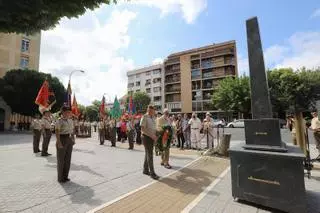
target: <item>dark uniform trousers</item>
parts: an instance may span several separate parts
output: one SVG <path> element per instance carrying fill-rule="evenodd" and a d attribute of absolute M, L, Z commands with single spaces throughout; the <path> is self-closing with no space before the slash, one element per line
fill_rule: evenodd
<path fill-rule="evenodd" d="M 58 148 L 57 146 L 57 163 L 58 181 L 61 181 L 59 182 L 66 180 L 68 177 L 69 172 L 70 168 L 72 152 L 74 143 L 69 134 L 65 135 L 60 135 L 60 140 L 63 147 L 64 148 Z"/>
<path fill-rule="evenodd" d="M 109 128 L 110 132 L 110 136 L 111 146 L 115 147 L 116 146 L 116 142 L 117 138 L 116 139 L 117 134 L 117 130 L 116 127 L 111 127 Z"/>
<path fill-rule="evenodd" d="M 144 172 L 150 172 L 151 175 L 153 175 L 155 174 L 153 160 L 153 151 L 154 143 L 153 139 L 148 136 L 143 134 L 142 136 L 142 140 L 145 148 L 145 153 L 144 168 Z"/>
<path fill-rule="evenodd" d="M 134 130 L 130 130 L 128 133 L 129 148 L 129 149 L 133 149 L 134 147 Z"/>
<path fill-rule="evenodd" d="M 42 154 L 46 154 L 48 152 L 48 148 L 51 137 L 52 134 L 50 129 L 45 129 L 43 135 L 42 151 Z"/>
<path fill-rule="evenodd" d="M 33 150 L 34 152 L 38 152 L 39 150 L 39 146 L 41 135 L 41 130 L 34 129 L 33 132 Z"/>
<path fill-rule="evenodd" d="M 105 136 L 105 129 L 99 129 L 99 135 L 100 145 L 103 145 L 104 144 Z"/>

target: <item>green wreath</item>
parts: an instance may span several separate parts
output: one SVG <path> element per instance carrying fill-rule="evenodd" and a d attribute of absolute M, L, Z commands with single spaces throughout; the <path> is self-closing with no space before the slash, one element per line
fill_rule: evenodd
<path fill-rule="evenodd" d="M 161 127 L 163 128 L 162 129 L 160 133 L 158 134 L 160 135 L 157 140 L 156 147 L 160 152 L 161 152 L 170 148 L 170 146 L 173 136 L 173 130 L 171 126 L 169 125 L 165 125 Z M 163 141 L 163 138 L 164 134 L 167 130 L 168 132 L 168 139 L 165 141 Z"/>

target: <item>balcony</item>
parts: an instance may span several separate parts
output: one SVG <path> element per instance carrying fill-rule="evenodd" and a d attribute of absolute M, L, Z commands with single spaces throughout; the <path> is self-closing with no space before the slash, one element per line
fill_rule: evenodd
<path fill-rule="evenodd" d="M 203 111 L 211 111 L 216 110 L 216 109 L 212 103 L 211 101 L 206 101 L 208 102 L 203 102 Z"/>
<path fill-rule="evenodd" d="M 198 55 L 191 55 L 191 58 L 189 59 L 194 60 L 199 60 L 200 58 L 200 54 L 196 54 Z"/>
<path fill-rule="evenodd" d="M 211 91 L 212 92 L 208 91 L 204 91 L 206 92 L 203 92 L 203 100 L 206 101 L 210 101 L 212 98 L 213 92 Z"/>
<path fill-rule="evenodd" d="M 162 106 L 162 105 L 161 101 L 155 101 L 152 103 L 156 106 Z"/>
<path fill-rule="evenodd" d="M 203 78 L 213 78 L 214 76 L 213 72 L 211 71 L 212 72 L 203 73 Z"/>
<path fill-rule="evenodd" d="M 229 55 L 227 54 L 233 55 L 234 53 L 234 48 L 226 48 L 228 49 L 224 49 L 216 50 L 214 52 L 214 56 L 223 55 Z"/>
<path fill-rule="evenodd" d="M 165 73 L 165 75 L 170 75 L 178 73 L 180 73 L 180 67 L 176 67 L 178 68 L 166 68 Z"/>
<path fill-rule="evenodd" d="M 181 88 L 179 87 L 175 88 L 166 88 L 166 93 L 180 93 L 181 92 Z"/>
<path fill-rule="evenodd" d="M 155 82 L 157 83 L 153 83 L 153 87 L 160 87 L 161 86 L 161 82 Z"/>
<path fill-rule="evenodd" d="M 192 111 L 196 112 L 201 111 L 203 111 L 203 103 L 199 101 L 195 101 L 197 102 L 192 102 Z"/>
<path fill-rule="evenodd" d="M 201 53 L 201 58 L 209 58 L 214 56 L 214 51 L 209 51 L 211 52 L 206 52 L 202 54 Z"/>
<path fill-rule="evenodd" d="M 176 75 L 172 77 L 168 77 L 165 79 L 165 83 L 167 84 L 171 84 L 178 83 L 180 82 L 180 75 Z"/>
<path fill-rule="evenodd" d="M 199 85 L 192 85 L 192 90 L 200 90 L 201 88 L 201 86 Z"/>
<path fill-rule="evenodd" d="M 179 102 L 181 101 L 174 103 L 166 103 L 165 106 L 170 112 L 181 112 L 182 104 Z"/>
<path fill-rule="evenodd" d="M 212 68 L 214 67 L 214 63 L 211 61 L 209 62 L 202 62 L 201 65 L 203 69 L 207 69 Z"/>
<path fill-rule="evenodd" d="M 165 61 L 165 65 L 174 64 L 180 63 L 180 57 L 175 57 L 177 58 L 169 58 L 169 59 Z"/>
<path fill-rule="evenodd" d="M 155 78 L 161 78 L 162 74 L 161 76 L 161 72 L 155 72 L 157 73 L 152 73 L 152 77 Z"/>

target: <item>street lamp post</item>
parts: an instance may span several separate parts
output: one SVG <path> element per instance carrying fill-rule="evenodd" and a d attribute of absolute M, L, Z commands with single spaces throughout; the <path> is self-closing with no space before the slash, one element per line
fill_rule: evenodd
<path fill-rule="evenodd" d="M 71 81 L 71 77 L 73 73 L 78 72 L 85 73 L 85 71 L 81 70 L 73 70 L 69 75 L 69 84 Z"/>

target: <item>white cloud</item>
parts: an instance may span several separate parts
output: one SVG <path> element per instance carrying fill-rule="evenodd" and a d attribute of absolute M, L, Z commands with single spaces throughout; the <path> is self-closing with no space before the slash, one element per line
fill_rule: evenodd
<path fill-rule="evenodd" d="M 148 6 L 157 8 L 161 10 L 162 16 L 164 16 L 173 13 L 182 13 L 183 17 L 184 18 L 186 22 L 190 24 L 194 22 L 197 17 L 206 9 L 207 5 L 207 0 L 135 0 L 131 3 L 136 4 L 146 5 Z"/>
<path fill-rule="evenodd" d="M 278 68 L 286 68 L 290 67 L 294 69 L 298 69 L 304 67 L 312 69 L 320 67 L 320 59 L 319 55 L 320 43 L 320 32 L 300 32 L 294 34 L 283 43 L 285 44 L 276 44 L 269 47 L 264 51 L 265 64 L 266 68 L 271 68 L 269 69 Z M 248 58 L 244 58 L 240 53 L 238 59 L 239 75 L 242 75 L 244 73 L 248 74 L 249 72 Z"/>
<path fill-rule="evenodd" d="M 155 58 L 152 62 L 153 65 L 164 63 L 162 62 L 164 61 L 163 58 Z"/>
<path fill-rule="evenodd" d="M 313 18 L 320 17 L 320 8 L 319 8 L 313 12 L 310 18 Z"/>
<path fill-rule="evenodd" d="M 282 55 L 278 57 L 283 58 L 274 66 L 278 68 L 283 67 L 291 67 L 295 69 L 302 68 L 300 67 L 313 68 L 320 67 L 320 59 L 319 55 L 320 43 L 320 32 L 302 32 L 293 34 L 288 40 L 288 45 L 283 47 Z"/>
<path fill-rule="evenodd" d="M 244 55 L 239 54 L 238 57 L 238 76 L 249 75 L 249 69 L 248 58 L 243 56 Z"/>
<path fill-rule="evenodd" d="M 76 94 L 79 103 L 88 105 L 95 99 L 101 99 L 104 92 L 113 97 L 116 95 L 120 96 L 125 94 L 127 85 L 126 71 L 134 68 L 133 60 L 124 58 L 118 55 L 118 51 L 123 48 L 127 48 L 130 42 L 130 37 L 128 34 L 128 27 L 135 18 L 137 14 L 127 10 L 114 10 L 109 19 L 100 21 L 96 16 L 94 11 L 88 11 L 78 19 L 63 19 L 58 27 L 53 30 L 42 32 L 42 40 L 40 62 L 40 70 L 51 73 L 59 77 L 66 86 L 69 73 L 75 69 L 82 69 L 86 71 L 86 74 L 75 73 L 72 78 L 71 85 Z"/>
<path fill-rule="evenodd" d="M 272 64 L 278 63 L 282 61 L 285 57 L 285 55 L 289 50 L 289 48 L 284 46 L 276 45 L 274 45 L 268 48 L 264 51 L 264 56 L 266 63 L 268 66 L 272 66 Z"/>

